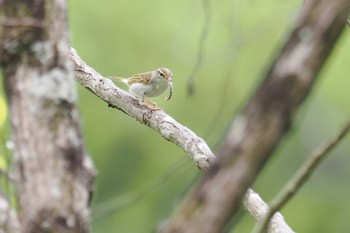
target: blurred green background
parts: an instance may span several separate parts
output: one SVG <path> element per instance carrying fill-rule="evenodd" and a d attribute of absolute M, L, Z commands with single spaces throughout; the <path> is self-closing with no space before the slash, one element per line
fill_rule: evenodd
<path fill-rule="evenodd" d="M 69 19 L 72 45 L 85 62 L 103 75 L 129 76 L 136 73 L 153 70 L 160 67 L 169 67 L 173 72 L 174 93 L 172 101 L 163 100 L 167 95 L 154 99 L 167 113 L 205 139 L 213 150 L 217 146 L 230 121 L 248 99 L 285 39 L 302 1 L 254 0 L 247 1 L 239 0 L 205 1 L 211 3 L 203 8 L 202 1 L 170 0 L 129 1 L 125 0 L 114 1 L 110 0 L 92 1 L 75 0 L 69 2 Z M 77 84 L 79 95 L 79 103 L 85 140 L 98 172 L 95 186 L 92 229 L 93 233 L 136 232 L 151 232 L 165 220 L 179 204 L 181 199 L 198 178 L 200 173 L 191 160 L 179 148 L 148 128 L 115 109 L 109 108 L 104 102 Z M 313 149 L 330 138 L 345 122 L 349 116 L 349 90 L 350 32 L 348 28 L 337 45 L 313 91 L 297 115 L 291 131 L 281 144 L 255 183 L 254 188 L 266 201 L 271 200 Z M 349 179 L 350 175 L 349 142 L 348 136 L 322 165 L 308 183 L 282 211 L 287 222 L 296 232 L 349 232 L 350 203 L 345 201 L 350 194 Z M 188 96 L 186 84 L 196 62 L 200 45 L 200 37 L 205 24 L 208 35 L 203 44 L 202 62 L 194 80 L 195 92 L 193 96 Z M 233 223 L 231 232 L 248 232 L 252 229 L 254 220 L 242 210 Z M 0 119 L 4 112 L 1 106 Z M 3 144 L 0 153 L 4 154 Z M 0 156 L 0 165 L 4 163 Z"/>

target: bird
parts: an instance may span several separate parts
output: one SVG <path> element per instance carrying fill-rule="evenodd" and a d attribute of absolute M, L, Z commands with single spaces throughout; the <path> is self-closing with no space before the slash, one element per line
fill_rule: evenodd
<path fill-rule="evenodd" d="M 150 97 L 150 98 L 159 96 L 165 92 L 169 88 L 170 91 L 169 96 L 166 100 L 171 100 L 172 96 L 173 87 L 172 80 L 173 75 L 169 68 L 160 68 L 152 71 L 135 74 L 127 78 L 118 77 L 112 76 L 109 77 L 111 80 L 123 83 L 129 87 L 128 91 L 134 95 L 141 98 L 141 103 L 145 100 L 154 107 L 153 110 L 157 110 L 160 109 L 155 102 L 152 101 L 145 97 Z"/>

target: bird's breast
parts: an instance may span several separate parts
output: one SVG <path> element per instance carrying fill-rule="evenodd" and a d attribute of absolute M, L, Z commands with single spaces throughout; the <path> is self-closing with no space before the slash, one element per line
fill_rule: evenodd
<path fill-rule="evenodd" d="M 166 91 L 168 87 L 168 83 L 166 80 L 164 80 L 159 81 L 147 84 L 137 83 L 135 83 L 129 86 L 129 92 L 141 97 L 145 96 L 146 97 L 156 97 L 160 95 Z"/>

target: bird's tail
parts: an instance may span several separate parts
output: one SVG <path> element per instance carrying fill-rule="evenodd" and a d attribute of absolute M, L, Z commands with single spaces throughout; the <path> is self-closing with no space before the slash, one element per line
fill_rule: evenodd
<path fill-rule="evenodd" d="M 108 78 L 112 80 L 112 81 L 121 82 L 125 84 L 127 84 L 127 80 L 125 78 L 119 77 L 109 76 Z"/>

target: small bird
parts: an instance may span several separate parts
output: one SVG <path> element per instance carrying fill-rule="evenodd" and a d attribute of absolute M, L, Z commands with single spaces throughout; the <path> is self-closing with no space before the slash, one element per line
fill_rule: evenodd
<path fill-rule="evenodd" d="M 124 83 L 129 87 L 129 92 L 141 98 L 142 103 L 145 99 L 149 103 L 154 106 L 153 110 L 158 110 L 157 104 L 145 97 L 156 97 L 164 93 L 169 87 L 170 91 L 169 97 L 165 100 L 170 100 L 172 96 L 172 91 L 173 87 L 172 82 L 172 72 L 167 68 L 159 68 L 159 69 L 152 71 L 136 74 L 132 76 L 127 78 L 115 77 L 109 77 L 111 80 Z"/>

